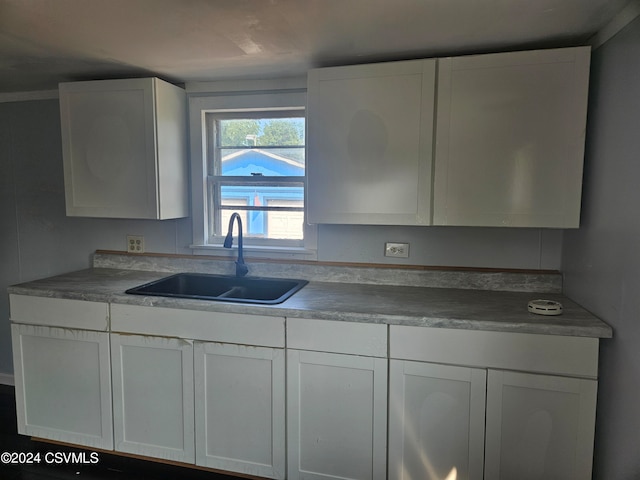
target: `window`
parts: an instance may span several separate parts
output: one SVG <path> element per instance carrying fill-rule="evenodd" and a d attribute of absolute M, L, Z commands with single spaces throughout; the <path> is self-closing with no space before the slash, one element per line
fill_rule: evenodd
<path fill-rule="evenodd" d="M 226 235 L 231 214 L 237 211 L 242 216 L 244 236 L 255 245 L 303 246 L 304 236 L 305 134 L 304 110 L 206 113 L 208 169 L 207 182 L 207 198 L 209 202 L 209 243 L 214 243 Z"/>
<path fill-rule="evenodd" d="M 305 223 L 306 179 L 305 156 L 305 109 L 306 95 L 303 87 L 281 91 L 253 92 L 249 94 L 223 93 L 218 92 L 192 96 L 189 100 L 191 139 L 193 243 L 194 253 L 210 254 L 212 250 L 221 249 L 231 215 L 235 212 L 239 212 L 243 225 L 244 246 L 253 256 L 315 259 L 316 228 Z"/>

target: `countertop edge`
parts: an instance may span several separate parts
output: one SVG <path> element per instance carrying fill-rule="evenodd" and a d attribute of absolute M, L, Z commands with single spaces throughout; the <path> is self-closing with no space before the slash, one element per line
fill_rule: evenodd
<path fill-rule="evenodd" d="M 467 318 L 463 316 L 413 315 L 338 310 L 329 308 L 299 308 L 287 301 L 278 305 L 258 305 L 179 299 L 165 299 L 161 297 L 134 296 L 122 293 L 104 292 L 83 292 L 72 286 L 64 286 L 65 275 L 60 275 L 57 289 L 47 285 L 38 285 L 38 281 L 11 286 L 6 290 L 10 294 L 120 304 L 233 313 L 253 315 L 262 315 L 329 320 L 438 328 L 473 330 L 599 338 L 612 338 L 613 334 L 612 328 L 604 322 L 592 315 L 591 325 L 558 324 L 556 319 L 536 315 L 535 322 L 506 322 Z M 439 290 L 431 287 L 415 287 L 433 291 Z M 315 287 L 323 283 L 311 282 Z M 90 274 L 92 270 L 82 271 Z M 392 289 L 401 287 L 388 286 Z"/>

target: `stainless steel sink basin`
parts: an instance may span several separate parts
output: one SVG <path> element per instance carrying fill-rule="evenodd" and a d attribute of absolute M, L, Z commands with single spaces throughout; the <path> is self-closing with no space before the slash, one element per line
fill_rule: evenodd
<path fill-rule="evenodd" d="M 192 273 L 180 273 L 129 289 L 124 293 L 151 296 L 174 297 L 243 303 L 264 304 L 279 304 L 305 286 L 308 282 L 304 280 L 284 279 L 253 277 L 242 277 Z"/>

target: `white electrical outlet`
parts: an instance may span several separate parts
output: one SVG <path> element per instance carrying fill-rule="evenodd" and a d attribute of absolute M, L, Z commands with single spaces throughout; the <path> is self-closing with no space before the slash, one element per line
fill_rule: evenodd
<path fill-rule="evenodd" d="M 385 245 L 385 257 L 408 258 L 409 256 L 409 243 L 404 243 L 387 242 Z"/>
<path fill-rule="evenodd" d="M 127 253 L 144 253 L 145 249 L 144 248 L 144 236 L 140 235 L 127 235 Z"/>

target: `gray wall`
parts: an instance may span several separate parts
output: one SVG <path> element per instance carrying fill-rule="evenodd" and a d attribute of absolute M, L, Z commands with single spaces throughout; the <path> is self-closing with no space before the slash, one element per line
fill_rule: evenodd
<path fill-rule="evenodd" d="M 36 101 L 0 103 L 0 266 L 0 292 L 5 292 L 8 285 L 89 267 L 91 254 L 97 249 L 125 250 L 127 234 L 143 234 L 147 251 L 163 253 L 190 253 L 191 220 L 146 221 L 75 218 L 65 216 L 59 113 L 57 100 Z M 332 226 L 324 225 L 319 227 L 318 254 L 319 260 L 356 262 L 485 267 L 539 269 L 560 269 L 563 231 L 534 229 Z M 8 301 L 6 294 L 0 294 L 0 374 L 12 374 Z M 383 256 L 384 241 L 410 242 L 410 259 L 395 262 Z"/>
<path fill-rule="evenodd" d="M 403 227 L 381 226 L 320 225 L 318 239 L 318 260 L 330 261 L 387 263 L 444 266 L 546 269 L 559 270 L 561 266 L 561 250 L 563 230 L 514 228 L 440 227 Z M 403 259 L 384 257 L 384 243 L 389 241 L 394 242 L 408 242 L 410 246 L 410 259 Z"/>
<path fill-rule="evenodd" d="M 566 293 L 612 326 L 614 330 L 614 339 L 601 341 L 597 424 L 594 478 L 612 480 L 640 479 L 640 169 L 640 17 L 594 53 L 592 63 L 591 95 L 588 125 L 582 217 L 582 229 L 564 234 L 563 257 L 564 283 Z"/>
<path fill-rule="evenodd" d="M 65 211 L 59 109 L 57 100 L 0 103 L 0 373 L 12 374 L 8 297 L 5 292 L 8 285 L 89 267 L 91 254 L 97 249 L 125 250 L 127 234 L 143 234 L 147 250 L 169 253 L 189 253 L 186 249 L 191 237 L 191 225 L 189 219 L 162 221 L 144 221 L 93 219 L 66 217 Z"/>

